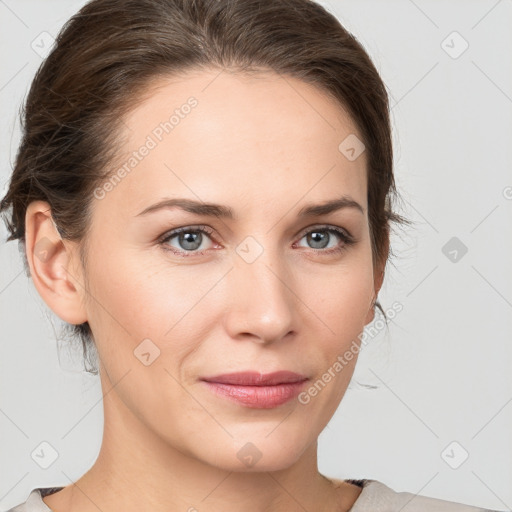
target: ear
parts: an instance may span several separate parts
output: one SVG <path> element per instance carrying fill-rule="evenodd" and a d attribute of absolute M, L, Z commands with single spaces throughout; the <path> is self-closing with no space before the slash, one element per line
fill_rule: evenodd
<path fill-rule="evenodd" d="M 33 283 L 40 295 L 53 312 L 66 322 L 70 324 L 80 324 L 87 321 L 86 310 L 82 299 L 85 293 L 81 265 L 78 264 L 77 245 L 62 239 L 55 225 L 51 215 L 51 206 L 46 202 L 38 200 L 31 202 L 27 208 L 25 219 L 25 249 L 28 263 Z"/>
<path fill-rule="evenodd" d="M 374 301 L 376 301 L 384 280 L 385 271 L 385 267 L 387 260 L 389 252 L 389 235 L 386 239 L 386 244 L 384 254 L 384 256 L 381 261 L 377 266 L 374 271 L 374 295 L 371 302 L 365 322 L 365 326 L 374 320 L 375 314 L 375 310 Z"/>

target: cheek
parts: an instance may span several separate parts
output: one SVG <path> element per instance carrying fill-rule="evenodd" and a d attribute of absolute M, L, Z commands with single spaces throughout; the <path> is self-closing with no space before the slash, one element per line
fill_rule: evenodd
<path fill-rule="evenodd" d="M 90 322 L 103 366 L 113 384 L 123 379 L 123 384 L 118 389 L 118 393 L 131 410 L 143 417 L 152 417 L 159 403 L 180 403 L 184 398 L 181 387 L 178 383 L 182 364 L 186 357 L 192 353 L 199 338 L 197 330 L 192 332 L 190 319 L 193 315 L 189 304 L 199 302 L 190 297 L 197 295 L 198 291 L 191 289 L 190 281 L 176 275 L 166 266 L 153 266 L 140 258 L 118 257 L 114 253 L 91 264 L 91 292 L 94 296 L 91 308 Z"/>
<path fill-rule="evenodd" d="M 339 344 L 341 340 L 346 343 L 351 338 L 356 337 L 364 327 L 374 292 L 374 285 L 371 259 L 362 255 L 353 259 L 353 264 L 340 265 L 336 270 L 319 275 L 307 277 L 304 283 L 304 296 L 308 298 L 306 302 L 313 312 L 323 321 L 326 333 L 331 335 Z M 317 293 L 311 293 L 311 290 L 317 290 Z"/>
<path fill-rule="evenodd" d="M 213 309 L 206 307 L 208 300 L 203 300 L 223 272 L 214 273 L 199 265 L 187 267 L 173 265 L 160 256 L 151 258 L 143 258 L 139 255 L 123 254 L 122 258 L 112 252 L 109 256 L 95 262 L 91 269 L 92 307 L 90 318 L 91 327 L 97 331 L 98 344 L 102 343 L 103 338 L 108 339 L 108 346 L 104 351 L 105 357 L 115 349 L 115 358 L 118 362 L 122 353 L 127 364 L 133 356 L 133 351 L 146 339 L 152 340 L 160 352 L 161 357 L 154 362 L 157 366 L 165 361 L 166 365 L 176 366 L 194 347 L 208 325 L 208 320 L 214 313 Z"/>
<path fill-rule="evenodd" d="M 356 365 L 361 342 L 361 334 L 364 329 L 374 290 L 371 253 L 360 252 L 351 259 L 340 265 L 336 270 L 304 277 L 301 287 L 303 297 L 308 299 L 304 301 L 313 314 L 305 313 L 311 320 L 307 335 L 309 342 L 313 339 L 316 348 L 314 354 L 310 354 L 310 358 L 317 358 L 319 372 L 316 376 L 316 384 L 311 387 L 304 400 L 310 399 L 307 406 L 311 408 L 311 417 L 329 418 L 337 408 L 348 386 Z M 318 290 L 313 294 L 311 290 Z M 311 335 L 314 329 L 315 334 Z"/>

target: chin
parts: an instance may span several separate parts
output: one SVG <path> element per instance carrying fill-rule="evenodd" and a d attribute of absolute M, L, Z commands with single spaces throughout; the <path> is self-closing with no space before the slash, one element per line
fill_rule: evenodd
<path fill-rule="evenodd" d="M 295 436 L 285 429 L 284 422 L 279 426 L 275 423 L 271 429 L 267 429 L 258 434 L 253 431 L 252 435 L 241 437 L 236 435 L 231 443 L 224 445 L 220 443 L 216 444 L 217 450 L 213 455 L 213 460 L 207 462 L 226 471 L 243 472 L 263 472 L 284 470 L 295 464 L 307 448 L 311 441 L 303 437 L 303 433 Z M 282 431 L 278 432 L 281 427 Z"/>

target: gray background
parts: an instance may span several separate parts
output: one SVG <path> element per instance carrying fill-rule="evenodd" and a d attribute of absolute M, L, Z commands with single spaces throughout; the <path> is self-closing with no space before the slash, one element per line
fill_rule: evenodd
<path fill-rule="evenodd" d="M 395 230 L 392 241 L 396 257 L 388 268 L 380 299 L 385 310 L 398 300 L 404 307 L 391 323 L 388 332 L 381 330 L 362 350 L 353 381 L 334 417 L 319 439 L 319 468 L 324 474 L 338 478 L 374 478 L 395 489 L 501 510 L 512 508 L 512 379 L 509 372 L 512 365 L 512 120 L 512 1 L 321 0 L 367 48 L 390 91 L 394 131 L 397 183 L 405 202 L 400 212 L 417 222 L 414 228 Z M 0 333 L 0 510 L 4 510 L 26 499 L 29 491 L 36 486 L 67 485 L 85 473 L 95 460 L 101 443 L 103 416 L 99 378 L 80 373 L 80 352 L 69 353 L 64 343 L 54 341 L 61 322 L 48 309 L 24 272 L 16 243 L 4 243 L 6 230 L 1 222 Z M 0 190 L 8 178 L 19 140 L 17 112 L 47 44 L 43 31 L 55 37 L 63 23 L 85 2 L 65 0 L 0 0 L 1 73 L 0 77 L 1 131 Z M 44 470 L 30 456 L 45 440 L 58 450 L 58 460 Z M 461 257 L 461 244 L 468 248 Z"/>

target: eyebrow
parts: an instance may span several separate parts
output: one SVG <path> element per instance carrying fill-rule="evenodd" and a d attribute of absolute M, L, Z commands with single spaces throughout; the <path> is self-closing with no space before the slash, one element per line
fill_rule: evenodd
<path fill-rule="evenodd" d="M 136 217 L 143 216 L 162 209 L 168 209 L 176 207 L 193 214 L 220 218 L 235 219 L 234 211 L 230 207 L 213 203 L 206 203 L 184 198 L 166 198 L 142 210 Z M 364 215 L 364 209 L 360 204 L 350 197 L 345 195 L 345 196 L 319 204 L 310 204 L 303 207 L 298 213 L 298 218 L 311 217 L 316 217 L 328 214 L 343 209 L 352 208 L 357 210 Z"/>

